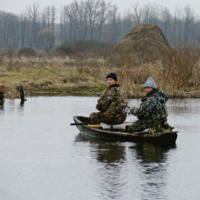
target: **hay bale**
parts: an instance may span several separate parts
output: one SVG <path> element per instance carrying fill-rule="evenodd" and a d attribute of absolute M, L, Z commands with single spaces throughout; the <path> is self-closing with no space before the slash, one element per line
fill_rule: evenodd
<path fill-rule="evenodd" d="M 108 60 L 108 63 L 116 65 L 120 65 L 128 60 L 127 62 L 132 63 L 139 64 L 142 62 L 151 62 L 158 59 L 163 55 L 171 52 L 171 48 L 167 40 L 161 30 L 157 25 L 153 24 L 143 24 L 135 27 L 115 46 L 111 53 L 111 55 Z"/>

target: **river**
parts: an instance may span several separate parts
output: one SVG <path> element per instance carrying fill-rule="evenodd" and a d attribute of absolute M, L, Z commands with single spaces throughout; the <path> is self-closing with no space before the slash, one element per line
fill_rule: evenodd
<path fill-rule="evenodd" d="M 167 106 L 169 116 L 168 120 L 170 125 L 175 127 L 178 132 L 178 137 L 175 147 L 168 148 L 160 147 L 150 144 L 138 144 L 131 142 L 123 142 L 91 141 L 83 138 L 76 126 L 69 126 L 73 121 L 73 115 L 79 115 L 88 116 L 90 113 L 95 111 L 95 106 L 97 101 L 97 97 L 78 97 L 74 96 L 52 97 L 27 97 L 25 104 L 21 107 L 19 99 L 5 99 L 4 105 L 0 110 L 0 121 L 1 125 L 0 144 L 0 199 L 5 200 L 78 200 L 82 199 L 87 200 L 109 200 L 114 199 L 127 200 L 131 199 L 138 200 L 156 199 L 169 200 L 185 200 L 200 199 L 200 175 L 199 171 L 200 159 L 200 138 L 199 134 L 200 126 L 200 99 L 176 99 L 168 101 Z M 129 100 L 129 106 L 139 106 L 140 100 Z M 128 116 L 126 121 L 133 121 L 137 119 L 133 116 Z"/>

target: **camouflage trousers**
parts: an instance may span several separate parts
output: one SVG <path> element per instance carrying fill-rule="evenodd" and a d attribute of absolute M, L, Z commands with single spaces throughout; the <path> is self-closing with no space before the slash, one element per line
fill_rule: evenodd
<path fill-rule="evenodd" d="M 171 130 L 171 128 L 167 122 L 167 119 L 165 118 L 160 120 L 155 121 L 149 120 L 138 120 L 132 123 L 129 127 L 128 131 L 131 132 L 140 132 L 148 128 L 150 128 L 154 130 L 154 132 L 159 132 L 163 130 Z"/>
<path fill-rule="evenodd" d="M 112 124 L 120 124 L 124 123 L 125 119 L 126 119 L 126 115 L 125 113 L 117 114 L 113 117 L 113 116 L 111 117 L 101 112 L 94 112 L 96 113 L 91 113 L 89 117 L 91 125 L 92 124 L 97 124 L 101 123 Z"/>
<path fill-rule="evenodd" d="M 152 125 L 152 121 L 150 120 L 138 120 L 134 122 L 129 126 L 129 127 L 128 131 L 132 133 L 133 132 L 140 132 L 148 128 Z"/>

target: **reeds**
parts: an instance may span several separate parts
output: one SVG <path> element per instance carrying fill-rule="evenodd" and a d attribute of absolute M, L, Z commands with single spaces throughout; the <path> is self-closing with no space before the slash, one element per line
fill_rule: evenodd
<path fill-rule="evenodd" d="M 199 52 L 197 48 L 182 47 L 173 49 L 170 53 L 163 56 L 162 59 L 147 63 L 139 63 L 137 58 L 131 56 L 123 57 L 123 59 L 118 66 L 107 65 L 106 60 L 98 54 L 86 54 L 76 55 L 72 57 L 66 56 L 49 55 L 40 53 L 40 56 L 28 57 L 19 57 L 13 54 L 12 58 L 1 52 L 0 57 L 0 85 L 5 85 L 8 90 L 15 94 L 16 87 L 19 85 L 23 85 L 27 96 L 27 92 L 40 91 L 53 92 L 69 94 L 73 93 L 80 94 L 92 94 L 86 89 L 90 87 L 93 91 L 100 92 L 107 87 L 106 82 L 106 76 L 109 72 L 113 72 L 117 73 L 119 81 L 129 98 L 138 98 L 144 96 L 143 85 L 149 76 L 153 77 L 159 89 L 163 90 L 171 97 L 200 97 L 200 67 Z M 80 87 L 81 84 L 85 87 Z"/>
<path fill-rule="evenodd" d="M 193 47 L 183 46 L 182 48 L 178 47 L 174 49 L 169 53 L 163 56 L 162 59 L 149 63 L 143 63 L 139 66 L 134 63 L 137 63 L 128 59 L 134 59 L 127 56 L 127 60 L 124 60 L 124 64 L 119 70 L 119 75 L 123 81 L 123 87 L 127 92 L 128 96 L 132 97 L 136 97 L 141 96 L 143 89 L 142 85 L 144 84 L 148 77 L 153 77 L 156 83 L 158 88 L 167 92 L 170 97 L 200 97 L 200 91 L 195 94 L 191 91 L 198 91 L 200 88 L 200 65 L 198 49 Z"/>

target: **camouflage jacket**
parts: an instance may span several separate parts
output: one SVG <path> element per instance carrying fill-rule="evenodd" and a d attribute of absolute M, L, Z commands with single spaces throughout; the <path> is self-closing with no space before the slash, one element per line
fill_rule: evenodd
<path fill-rule="evenodd" d="M 157 90 L 159 89 L 155 89 L 150 92 L 141 100 L 142 102 L 140 106 L 140 108 L 132 108 L 131 113 L 132 114 L 136 116 L 140 120 L 146 120 L 157 121 L 161 120 L 166 119 L 168 115 L 167 112 L 165 104 L 167 102 L 168 98 L 167 94 L 163 91 Z"/>
<path fill-rule="evenodd" d="M 98 110 L 105 114 L 104 115 L 109 117 L 110 118 L 117 118 L 121 116 L 121 115 L 125 115 L 126 117 L 126 114 L 122 113 L 122 110 L 126 107 L 121 104 L 123 104 L 127 105 L 128 103 L 126 99 L 126 96 L 124 92 L 119 85 L 120 84 L 115 84 L 117 85 L 112 85 L 103 91 L 102 95 L 98 100 L 98 102 L 96 106 L 97 110 Z M 113 99 L 110 99 L 111 98 Z"/>

